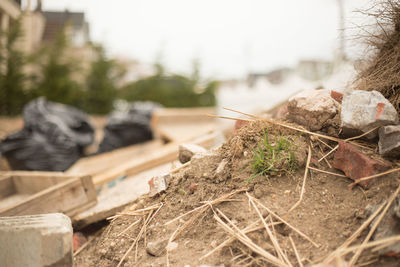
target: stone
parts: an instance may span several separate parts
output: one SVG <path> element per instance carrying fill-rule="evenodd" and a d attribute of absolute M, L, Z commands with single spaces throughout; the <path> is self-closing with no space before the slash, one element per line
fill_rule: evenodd
<path fill-rule="evenodd" d="M 190 185 L 189 190 L 192 194 L 196 191 L 197 191 L 198 187 L 198 185 L 194 183 Z"/>
<path fill-rule="evenodd" d="M 147 243 L 146 248 L 146 252 L 152 256 L 158 257 L 163 255 L 166 251 L 166 247 L 168 244 L 168 239 L 165 239 L 165 240 L 150 242 Z"/>
<path fill-rule="evenodd" d="M 290 98 L 288 102 L 288 119 L 293 121 L 308 128 L 313 131 L 321 130 L 325 126 L 327 121 L 334 118 L 338 113 L 339 107 L 339 103 L 334 100 L 330 95 L 330 91 L 326 89 L 320 90 L 307 90 L 303 91 L 296 95 Z"/>
<path fill-rule="evenodd" d="M 176 242 L 171 242 L 166 246 L 166 250 L 169 252 L 171 252 L 177 249 L 178 247 L 178 243 Z"/>
<path fill-rule="evenodd" d="M 73 266 L 73 244 L 72 240 L 73 236 L 71 221 L 69 217 L 60 213 L 55 213 L 51 214 L 33 215 L 26 216 L 0 217 L 0 265 L 5 267 L 24 266 L 36 267 L 49 266 L 55 267 L 58 266 Z"/>
<path fill-rule="evenodd" d="M 400 235 L 400 194 L 395 199 L 385 215 L 375 231 L 372 237 L 373 240 L 380 240 L 382 239 Z M 381 249 L 377 252 L 381 255 L 400 257 L 400 242 L 397 242 L 389 246 Z M 370 216 L 376 209 L 381 205 L 377 205 L 370 207 L 372 206 L 366 208 Z M 374 225 L 378 218 L 377 216 L 370 225 L 370 227 Z"/>
<path fill-rule="evenodd" d="M 156 176 L 150 179 L 148 182 L 150 188 L 149 192 L 149 196 L 152 197 L 164 191 L 168 188 L 168 181 L 170 177 L 167 173 L 167 175 Z"/>
<path fill-rule="evenodd" d="M 331 91 L 331 97 L 336 101 L 341 104 L 342 103 L 343 97 L 344 95 L 340 92 L 332 90 Z"/>
<path fill-rule="evenodd" d="M 364 133 L 378 126 L 381 126 L 397 124 L 399 120 L 397 112 L 391 103 L 380 93 L 376 91 L 368 91 L 354 90 L 343 97 L 341 112 L 341 126 L 345 135 L 352 136 Z M 369 139 L 374 139 L 377 135 L 377 130 L 365 136 Z"/>
<path fill-rule="evenodd" d="M 338 150 L 337 150 L 334 155 L 333 167 L 340 170 L 344 172 L 346 176 L 354 180 L 380 173 L 387 170 L 391 167 L 389 164 L 375 160 L 371 158 L 364 154 L 360 151 L 353 145 L 340 141 Z M 360 182 L 360 185 L 367 187 L 372 183 L 372 179 L 370 180 Z"/>
<path fill-rule="evenodd" d="M 206 152 L 207 150 L 204 148 L 200 146 L 193 144 L 181 144 L 179 147 L 179 161 L 183 164 L 190 161 L 193 156 L 193 155 Z"/>
<path fill-rule="evenodd" d="M 187 175 L 192 176 L 196 179 L 200 178 L 210 171 L 211 169 L 216 168 L 221 161 L 222 159 L 220 155 L 215 151 L 206 151 L 208 152 L 197 154 L 195 154 L 192 158 L 190 162 L 190 167 L 188 171 L 187 169 Z"/>
<path fill-rule="evenodd" d="M 400 156 L 400 125 L 392 125 L 388 126 L 384 126 L 379 129 L 379 144 L 378 142 L 379 150 L 379 154 L 380 154 L 386 157 L 395 157 Z"/>

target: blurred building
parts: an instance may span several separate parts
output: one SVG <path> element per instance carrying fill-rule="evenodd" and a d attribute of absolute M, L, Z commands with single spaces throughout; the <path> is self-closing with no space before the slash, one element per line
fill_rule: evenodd
<path fill-rule="evenodd" d="M 45 19 L 41 12 L 37 10 L 35 11 L 31 11 L 28 9 L 24 11 L 21 8 L 21 1 L 15 0 L 0 0 L 0 28 L 2 32 L 6 32 L 9 28 L 16 20 L 21 19 L 21 26 L 23 35 L 18 44 L 21 50 L 26 53 L 31 53 L 40 47 L 42 41 L 42 37 L 45 23 Z"/>

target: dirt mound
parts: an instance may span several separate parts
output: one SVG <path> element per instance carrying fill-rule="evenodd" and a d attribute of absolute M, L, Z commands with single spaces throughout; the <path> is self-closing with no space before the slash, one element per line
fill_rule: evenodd
<path fill-rule="evenodd" d="M 374 7 L 363 13 L 375 19 L 377 23 L 372 26 L 366 26 L 364 30 L 367 34 L 366 41 L 373 53 L 366 66 L 359 74 L 355 86 L 357 89 L 366 90 L 376 90 L 380 92 L 392 103 L 400 114 L 400 77 L 398 74 L 400 71 L 400 5 L 399 1 L 387 0 L 373 6 Z"/>
<path fill-rule="evenodd" d="M 366 205 L 376 205 L 386 198 L 396 189 L 398 182 L 393 176 L 386 176 L 377 180 L 368 191 L 358 187 L 351 190 L 347 187 L 352 181 L 345 178 L 310 170 L 308 176 L 304 177 L 304 169 L 307 159 L 307 150 L 310 145 L 312 153 L 310 161 L 314 168 L 335 172 L 329 167 L 332 156 L 328 156 L 326 161 L 317 162 L 336 143 L 322 142 L 296 131 L 257 121 L 242 128 L 221 147 L 204 155 L 193 158 L 190 165 L 171 175 L 167 191 L 153 198 L 142 198 L 130 208 L 115 216 L 110 224 L 75 260 L 77 266 L 162 266 L 197 266 L 201 264 L 232 266 L 270 266 L 270 262 L 276 259 L 296 264 L 297 260 L 294 246 L 303 265 L 320 261 L 342 244 L 350 235 L 356 231 L 367 217 L 365 210 Z M 364 253 L 359 263 L 373 261 L 372 266 L 396 266 L 397 262 L 391 259 L 380 258 L 374 253 Z M 306 180 L 304 198 L 293 211 L 287 213 L 298 202 L 304 179 Z M 275 155 L 265 157 L 260 161 L 260 151 Z M 261 169 L 257 168 L 257 162 L 265 163 Z M 277 252 L 277 242 L 282 253 Z M 238 229 L 247 233 L 244 237 Z M 365 237 L 365 233 L 359 237 L 359 241 Z M 260 220 L 261 215 L 267 227 Z M 205 257 L 212 249 L 216 250 Z"/>

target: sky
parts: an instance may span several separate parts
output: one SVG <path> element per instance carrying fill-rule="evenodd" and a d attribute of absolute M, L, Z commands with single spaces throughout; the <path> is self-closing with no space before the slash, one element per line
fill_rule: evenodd
<path fill-rule="evenodd" d="M 92 40 L 103 44 L 111 56 L 115 56 L 134 59 L 146 63 L 162 62 L 170 72 L 190 73 L 194 59 L 199 60 L 203 76 L 220 79 L 243 78 L 250 72 L 265 72 L 279 67 L 294 66 L 301 59 L 331 60 L 338 49 L 339 17 L 338 0 L 177 0 L 43 0 L 43 10 L 55 10 L 84 11 L 90 26 Z M 353 28 L 355 23 L 359 23 L 359 16 L 353 10 L 368 7 L 368 0 L 343 0 L 346 14 L 346 28 Z M 348 51 L 351 57 L 356 53 L 354 46 L 350 43 Z M 353 34 L 352 30 L 347 30 L 348 36 Z"/>

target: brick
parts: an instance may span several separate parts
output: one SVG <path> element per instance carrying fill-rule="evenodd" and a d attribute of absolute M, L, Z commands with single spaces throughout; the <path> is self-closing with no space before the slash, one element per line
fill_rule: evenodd
<path fill-rule="evenodd" d="M 339 142 L 339 147 L 334 156 L 333 167 L 334 167 L 344 172 L 346 176 L 354 180 L 373 175 L 384 171 L 389 169 L 390 165 L 373 159 L 367 156 L 360 151 L 353 145 L 343 142 Z M 367 180 L 360 183 L 362 186 L 367 187 L 372 183 L 372 180 Z"/>
<path fill-rule="evenodd" d="M 73 266 L 72 241 L 73 234 L 71 222 L 68 216 L 59 213 L 52 214 L 32 215 L 28 216 L 0 217 L 0 265 L 4 267 L 24 266 L 37 267 Z"/>
<path fill-rule="evenodd" d="M 233 133 L 235 133 L 240 129 L 245 126 L 249 124 L 249 121 L 241 120 L 236 120 L 234 127 Z"/>
<path fill-rule="evenodd" d="M 331 90 L 331 97 L 339 103 L 342 103 L 343 98 L 343 94 L 337 91 Z"/>

